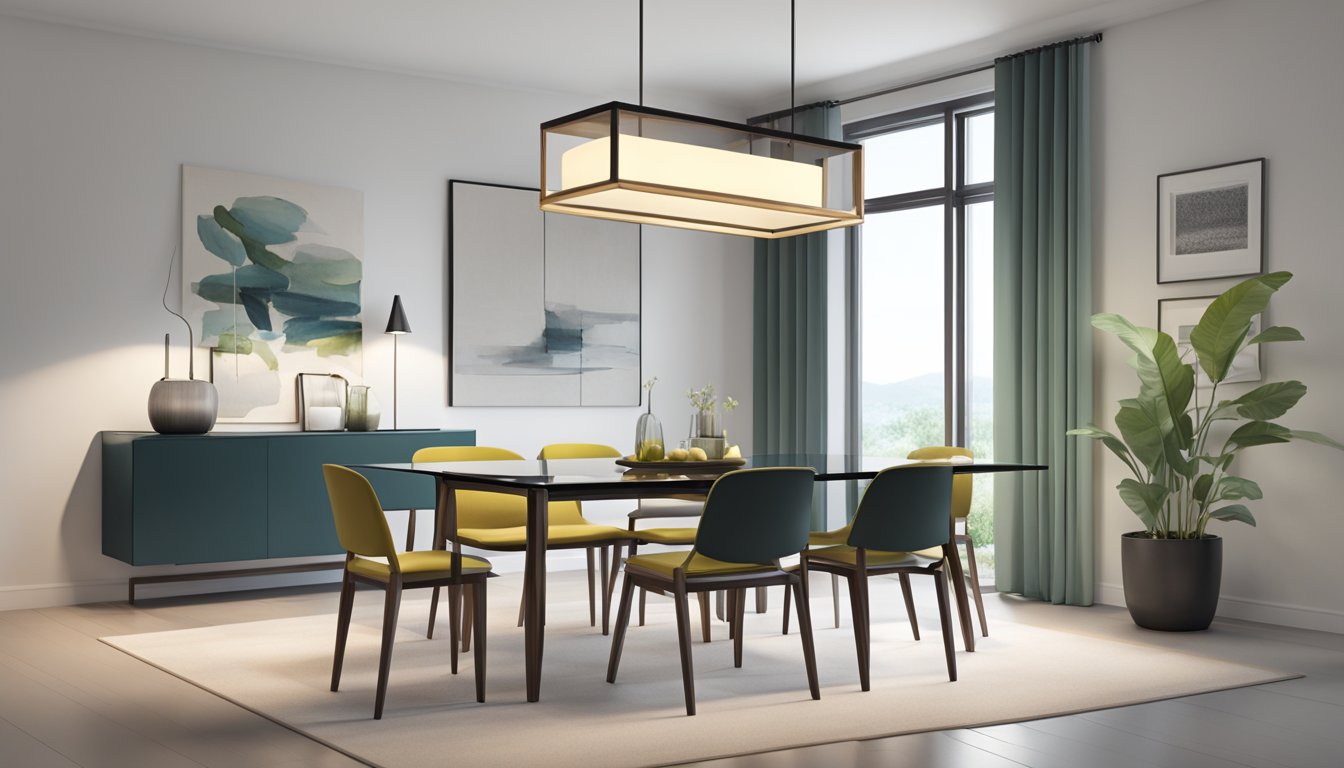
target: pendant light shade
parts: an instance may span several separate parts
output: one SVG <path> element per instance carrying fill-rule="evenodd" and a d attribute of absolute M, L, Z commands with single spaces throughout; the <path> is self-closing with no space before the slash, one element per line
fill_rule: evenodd
<path fill-rule="evenodd" d="M 406 334 L 411 332 L 399 295 L 395 294 L 385 333 L 396 335 Z"/>
<path fill-rule="evenodd" d="M 541 124 L 541 208 L 547 211 L 764 238 L 788 237 L 862 222 L 862 149 L 859 145 L 821 139 L 618 102 L 613 102 Z"/>

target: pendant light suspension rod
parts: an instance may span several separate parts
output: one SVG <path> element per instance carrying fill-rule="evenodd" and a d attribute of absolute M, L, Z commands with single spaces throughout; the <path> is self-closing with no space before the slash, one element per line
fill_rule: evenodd
<path fill-rule="evenodd" d="M 796 88 L 796 0 L 790 0 L 790 123 L 789 127 L 791 133 L 796 133 L 796 98 L 795 94 Z"/>
<path fill-rule="evenodd" d="M 644 106 L 644 0 L 639 0 L 639 105 Z"/>

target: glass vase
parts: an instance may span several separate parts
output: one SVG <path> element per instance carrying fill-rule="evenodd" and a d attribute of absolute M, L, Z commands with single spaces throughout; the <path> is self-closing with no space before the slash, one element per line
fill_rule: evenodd
<path fill-rule="evenodd" d="M 640 415 L 636 426 L 635 447 L 635 459 L 639 461 L 659 461 L 663 459 L 665 454 L 665 448 L 661 423 L 650 411 Z"/>
<path fill-rule="evenodd" d="M 377 431 L 380 419 L 380 408 L 368 385 L 354 385 L 349 388 L 349 394 L 347 400 L 347 421 L 346 428 L 350 431 Z"/>

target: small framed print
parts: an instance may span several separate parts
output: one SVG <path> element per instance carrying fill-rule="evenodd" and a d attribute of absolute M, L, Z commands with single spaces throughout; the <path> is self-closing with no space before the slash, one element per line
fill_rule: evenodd
<path fill-rule="evenodd" d="M 1190 332 L 1199 322 L 1207 308 L 1218 297 L 1214 296 L 1197 297 L 1158 300 L 1158 329 L 1172 337 L 1184 362 L 1192 363 L 1195 367 L 1196 385 L 1202 388 L 1212 387 L 1212 383 L 1200 367 L 1190 343 Z M 1245 349 L 1237 356 L 1222 383 L 1236 383 L 1260 381 L 1263 377 L 1260 365 L 1260 344 Z M 1262 325 L 1262 315 L 1256 315 L 1251 321 L 1248 339 L 1260 333 Z"/>
<path fill-rule="evenodd" d="M 1157 280 L 1159 284 L 1251 275 L 1263 273 L 1264 215 L 1264 158 L 1158 175 L 1157 180 Z"/>

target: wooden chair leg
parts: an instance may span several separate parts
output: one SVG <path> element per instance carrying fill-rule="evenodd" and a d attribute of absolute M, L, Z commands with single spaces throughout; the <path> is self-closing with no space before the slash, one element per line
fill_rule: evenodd
<path fill-rule="evenodd" d="M 741 668 L 742 662 L 745 608 L 747 591 L 739 588 L 736 592 L 734 623 L 735 628 L 734 637 L 734 668 Z"/>
<path fill-rule="evenodd" d="M 794 600 L 797 607 L 799 630 L 802 642 L 805 663 L 811 697 L 815 700 L 819 700 L 820 696 L 818 677 L 817 672 L 809 606 L 804 591 L 800 585 L 799 589 L 793 590 Z"/>
<path fill-rule="evenodd" d="M 381 719 L 383 711 L 389 674 L 401 595 L 401 578 L 395 575 L 386 586 L 386 591 L 381 644 L 374 712 L 374 719 Z"/>
<path fill-rule="evenodd" d="M 624 640 L 630 617 L 631 604 L 635 585 L 628 575 L 623 583 L 621 599 L 619 605 L 612 634 L 612 644 L 606 680 L 609 684 L 615 682 L 622 651 Z"/>
<path fill-rule="evenodd" d="M 726 594 L 726 617 L 729 627 L 729 639 L 732 640 L 736 638 L 736 630 L 737 600 L 739 591 L 735 589 L 725 590 Z"/>
<path fill-rule="evenodd" d="M 474 668 L 477 702 L 485 703 L 486 659 L 486 631 L 487 621 L 486 580 L 483 578 L 466 588 L 467 601 L 471 604 L 475 637 Z"/>
<path fill-rule="evenodd" d="M 414 550 L 415 532 L 417 516 L 417 511 L 411 508 L 408 512 L 408 520 L 406 546 L 405 551 L 409 552 Z"/>
<path fill-rule="evenodd" d="M 612 553 L 612 559 L 608 585 L 607 586 L 606 608 L 609 612 L 612 600 L 616 597 L 616 590 L 617 576 L 621 566 L 622 560 L 620 556 L 620 545 L 616 544 L 611 547 Z M 632 542 L 632 551 L 634 546 Z"/>
<path fill-rule="evenodd" d="M 450 674 L 458 674 L 458 667 L 459 643 L 462 608 L 461 604 L 463 587 L 459 585 L 448 586 L 449 597 L 450 625 Z"/>
<path fill-rule="evenodd" d="M 954 636 L 944 581 L 944 575 L 940 570 L 933 573 L 938 599 L 940 619 L 947 667 L 950 681 L 955 682 L 957 677 L 954 640 Z"/>
<path fill-rule="evenodd" d="M 588 583 L 588 603 L 590 618 L 590 626 L 596 626 L 596 585 L 594 547 L 588 547 L 585 549 L 586 555 L 587 575 Z"/>
<path fill-rule="evenodd" d="M 610 606 L 610 596 L 608 590 L 608 578 L 610 562 L 608 547 L 604 545 L 600 548 L 600 573 L 599 588 L 601 603 L 602 632 L 604 636 L 609 634 Z"/>
<path fill-rule="evenodd" d="M 702 635 L 702 642 L 707 643 L 711 641 L 711 627 L 709 593 L 702 591 L 697 593 L 698 600 L 700 611 L 700 616 Z"/>
<path fill-rule="evenodd" d="M 977 564 L 974 553 L 974 543 L 968 534 L 964 539 L 968 565 L 969 587 L 977 612 L 980 626 L 984 637 L 988 637 L 986 617 L 980 587 Z"/>
<path fill-rule="evenodd" d="M 674 589 L 674 597 L 676 604 L 677 627 L 687 715 L 692 716 L 696 715 L 693 675 L 693 665 L 689 616 L 688 597 L 684 577 L 677 579 Z"/>
<path fill-rule="evenodd" d="M 755 590 L 755 613 L 762 614 L 767 612 L 768 602 L 768 594 L 765 587 L 757 587 Z"/>
<path fill-rule="evenodd" d="M 460 630 L 461 644 L 461 653 L 468 653 L 471 649 L 471 642 L 474 630 L 475 618 L 475 601 L 484 599 L 484 586 L 478 594 L 476 586 L 463 586 L 462 626 Z"/>
<path fill-rule="evenodd" d="M 899 578 L 909 622 L 913 635 L 914 640 L 919 641 L 920 637 L 917 618 L 915 612 L 913 599 L 909 575 L 905 573 L 900 573 Z"/>
<path fill-rule="evenodd" d="M 346 570 L 343 575 L 338 611 L 338 618 L 330 691 L 337 692 L 340 681 L 352 612 L 355 583 L 353 576 Z"/>
<path fill-rule="evenodd" d="M 790 614 L 790 605 L 793 589 L 792 585 L 785 585 L 785 589 L 783 602 L 782 634 L 786 636 L 789 632 Z"/>
<path fill-rule="evenodd" d="M 831 574 L 831 580 L 833 599 L 833 609 L 834 627 L 839 629 L 840 625 L 839 588 L 839 578 L 837 574 Z"/>
<path fill-rule="evenodd" d="M 440 595 L 440 587 L 432 587 L 431 600 L 426 635 L 427 639 L 432 639 L 436 621 L 436 617 Z"/>
<path fill-rule="evenodd" d="M 516 627 L 522 627 L 524 623 L 524 616 L 526 604 L 526 598 L 524 594 L 520 598 L 517 622 Z"/>
<path fill-rule="evenodd" d="M 861 571 L 856 571 L 849 576 L 849 589 L 861 687 L 862 692 L 870 690 L 869 670 L 870 668 L 868 655 L 870 651 L 867 594 L 866 576 Z"/>
<path fill-rule="evenodd" d="M 638 624 L 641 627 L 645 625 L 646 611 L 646 604 L 647 590 L 641 587 L 639 595 Z"/>

